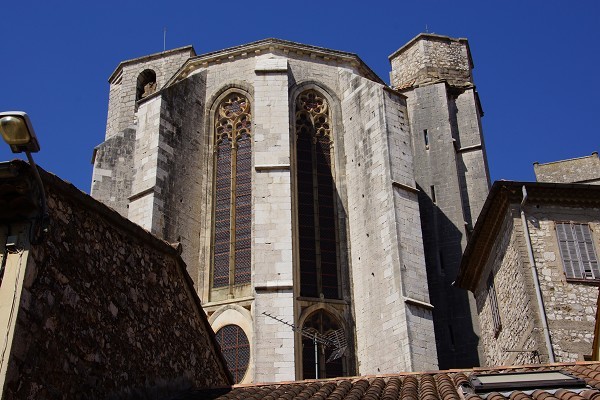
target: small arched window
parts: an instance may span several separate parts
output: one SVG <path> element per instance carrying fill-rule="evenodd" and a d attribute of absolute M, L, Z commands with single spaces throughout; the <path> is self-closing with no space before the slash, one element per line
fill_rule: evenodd
<path fill-rule="evenodd" d="M 329 107 L 327 101 L 323 95 L 312 89 L 301 93 L 296 100 L 295 119 L 296 161 L 295 169 L 297 218 L 296 223 L 300 278 L 300 295 L 305 297 L 338 299 L 341 295 L 338 267 L 335 192 L 332 157 L 333 147 Z"/>
<path fill-rule="evenodd" d="M 140 73 L 137 79 L 136 90 L 136 101 L 144 98 L 157 91 L 157 84 L 156 73 L 150 69 L 146 69 Z"/>
<path fill-rule="evenodd" d="M 248 368 L 250 356 L 250 347 L 248 339 L 243 329 L 236 325 L 226 325 L 217 331 L 216 338 L 227 364 L 227 366 L 234 379 L 235 383 L 241 382 Z"/>
<path fill-rule="evenodd" d="M 345 366 L 345 345 L 347 342 L 346 334 L 343 329 L 334 317 L 324 310 L 318 310 L 309 316 L 306 320 L 303 326 L 303 331 L 315 333 L 320 337 L 330 339 L 330 341 L 336 344 L 341 343 L 341 347 L 334 345 L 328 347 L 318 343 L 315 352 L 315 342 L 310 337 L 302 336 L 302 355 L 303 379 L 316 379 L 315 375 L 317 368 L 319 373 L 318 379 L 337 377 L 346 375 L 347 368 Z M 336 350 L 340 350 L 338 354 L 332 354 Z M 315 362 L 315 354 L 317 358 Z"/>
<path fill-rule="evenodd" d="M 217 107 L 215 119 L 215 180 L 212 287 L 215 289 L 250 283 L 251 275 L 251 108 L 248 99 L 239 93 L 231 93 Z"/>

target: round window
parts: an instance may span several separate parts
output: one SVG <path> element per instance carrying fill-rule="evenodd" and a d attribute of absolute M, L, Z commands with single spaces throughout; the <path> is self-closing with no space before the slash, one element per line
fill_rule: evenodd
<path fill-rule="evenodd" d="M 222 353 L 226 361 L 228 368 L 234 379 L 235 383 L 240 383 L 245 374 L 248 367 L 250 356 L 250 348 L 248 338 L 242 329 L 236 325 L 226 325 L 217 331 L 216 338 L 221 348 Z"/>

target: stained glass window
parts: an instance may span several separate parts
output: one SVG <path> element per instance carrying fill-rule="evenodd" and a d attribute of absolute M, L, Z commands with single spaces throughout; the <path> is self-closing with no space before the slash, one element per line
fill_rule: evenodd
<path fill-rule="evenodd" d="M 332 141 L 328 103 L 322 95 L 313 89 L 300 94 L 296 102 L 295 119 L 296 145 L 296 178 L 298 216 L 297 223 L 299 253 L 301 295 L 311 297 L 340 298 L 338 271 L 335 199 L 332 158 Z"/>
<path fill-rule="evenodd" d="M 244 331 L 238 325 L 227 325 L 219 329 L 216 334 L 216 338 L 226 362 L 228 368 L 234 379 L 235 383 L 239 383 L 243 378 L 248 367 L 250 356 L 250 347 L 248 339 Z"/>
<path fill-rule="evenodd" d="M 215 177 L 213 265 L 212 288 L 219 288 L 250 282 L 251 274 L 251 113 L 250 104 L 245 97 L 237 93 L 231 93 L 218 105 L 215 126 Z"/>

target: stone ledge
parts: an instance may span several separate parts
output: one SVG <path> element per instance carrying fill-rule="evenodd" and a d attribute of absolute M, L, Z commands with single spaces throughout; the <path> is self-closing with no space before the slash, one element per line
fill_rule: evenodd
<path fill-rule="evenodd" d="M 434 308 L 434 306 L 430 303 L 422 301 L 405 296 L 404 297 L 404 302 L 408 304 L 417 306 L 423 308 L 431 310 L 435 309 Z"/>
<path fill-rule="evenodd" d="M 396 181 L 392 181 L 392 185 L 399 188 L 409 192 L 418 193 L 421 191 L 415 187 L 410 186 Z"/>
<path fill-rule="evenodd" d="M 262 165 L 255 165 L 255 169 L 257 172 L 268 171 L 278 171 L 276 170 L 285 171 L 289 171 L 290 169 L 290 164 L 264 164 Z"/>

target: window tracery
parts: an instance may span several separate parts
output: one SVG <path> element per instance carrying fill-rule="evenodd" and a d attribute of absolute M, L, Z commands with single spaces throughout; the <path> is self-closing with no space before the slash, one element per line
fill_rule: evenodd
<path fill-rule="evenodd" d="M 300 294 L 309 297 L 340 298 L 340 292 L 338 274 L 336 215 L 335 208 L 335 193 L 332 158 L 333 144 L 331 130 L 329 105 L 323 95 L 312 89 L 300 94 L 297 99 L 295 113 L 296 157 L 297 224 L 299 250 Z"/>
<path fill-rule="evenodd" d="M 332 349 L 317 344 L 317 362 L 315 362 L 315 344 L 311 338 L 303 336 L 302 341 L 302 361 L 303 379 L 315 379 L 315 367 L 319 368 L 319 379 L 346 376 L 345 363 L 346 356 L 328 361 Z M 323 310 L 318 310 L 309 316 L 304 323 L 303 330 L 312 333 L 317 333 L 322 337 L 326 337 L 337 331 L 343 331 L 342 327 L 331 314 Z"/>
<path fill-rule="evenodd" d="M 251 273 L 251 108 L 248 99 L 239 93 L 231 93 L 217 106 L 215 122 L 215 177 L 213 265 L 212 288 L 219 288 L 235 285 L 250 283 Z"/>

